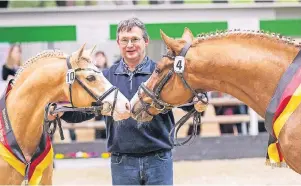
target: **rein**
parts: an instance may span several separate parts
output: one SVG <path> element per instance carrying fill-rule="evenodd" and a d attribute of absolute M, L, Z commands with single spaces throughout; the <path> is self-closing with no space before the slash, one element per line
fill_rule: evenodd
<path fill-rule="evenodd" d="M 65 140 L 61 124 L 61 120 L 58 115 L 57 115 L 55 119 L 51 121 L 49 120 L 48 119 L 48 114 L 55 114 L 61 112 L 71 111 L 75 111 L 94 114 L 96 115 L 100 115 L 101 113 L 100 112 L 103 108 L 103 104 L 105 103 L 101 102 L 109 95 L 113 92 L 114 92 L 114 98 L 113 105 L 108 105 L 110 106 L 109 110 L 111 111 L 111 115 L 112 117 L 116 106 L 117 97 L 119 90 L 116 86 L 113 86 L 105 92 L 100 96 L 98 97 L 80 80 L 76 74 L 76 72 L 83 71 L 93 71 L 97 73 L 102 73 L 91 68 L 78 68 L 74 70 L 71 65 L 70 60 L 70 56 L 68 56 L 66 60 L 67 65 L 68 69 L 66 80 L 67 84 L 69 84 L 69 92 L 70 100 L 72 107 L 62 106 L 60 106 L 56 103 L 49 103 L 45 106 L 44 119 L 44 126 L 45 130 L 48 134 L 52 135 L 55 133 L 57 126 L 59 127 L 59 131 L 61 140 Z M 91 107 L 74 107 L 72 97 L 72 86 L 74 82 L 75 79 L 83 89 L 92 97 L 96 100 L 96 102 L 92 102 Z M 54 109 L 53 111 L 49 111 L 52 106 Z"/>
<path fill-rule="evenodd" d="M 173 108 L 174 106 L 163 101 L 160 97 L 160 93 L 165 85 L 170 79 L 174 73 L 180 77 L 183 84 L 187 88 L 191 91 L 197 101 L 201 101 L 204 104 L 208 104 L 208 97 L 206 92 L 202 91 L 198 93 L 198 92 L 191 88 L 185 79 L 183 74 L 184 70 L 185 58 L 184 58 L 191 45 L 190 43 L 186 43 L 180 52 L 179 56 L 167 54 L 163 55 L 163 57 L 167 57 L 174 61 L 174 68 L 169 70 L 167 74 L 166 74 L 155 88 L 153 92 L 146 87 L 142 82 L 138 90 L 138 94 L 139 100 L 142 106 L 142 108 L 136 112 L 139 113 L 143 111 L 147 112 L 151 116 L 155 116 L 148 111 L 151 106 L 161 113 L 165 114 Z M 174 143 L 175 146 L 179 146 L 183 145 L 187 143 L 192 139 L 194 139 L 197 135 L 197 126 L 201 124 L 201 113 L 194 108 L 191 110 L 178 121 L 174 126 L 169 134 L 170 141 L 172 139 L 172 135 L 175 130 L 175 137 L 176 143 Z M 179 142 L 177 136 L 180 129 L 193 114 L 193 130 L 191 135 L 183 142 Z M 147 103 L 143 101 L 140 91 L 142 89 L 144 93 L 152 99 L 152 103 Z M 195 105 L 193 103 L 186 103 L 177 107 L 190 106 Z"/>

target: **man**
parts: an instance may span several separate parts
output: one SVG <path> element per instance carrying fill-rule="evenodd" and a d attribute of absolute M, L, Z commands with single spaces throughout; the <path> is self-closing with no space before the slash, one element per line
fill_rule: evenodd
<path fill-rule="evenodd" d="M 110 117 L 105 117 L 107 127 L 108 141 L 107 145 L 108 151 L 112 153 L 111 160 L 111 172 L 113 185 L 142 185 L 146 184 L 159 185 L 173 185 L 173 163 L 171 150 L 174 146 L 170 143 L 169 136 L 169 132 L 174 124 L 174 118 L 171 111 L 166 114 L 160 114 L 154 117 L 151 122 L 139 123 L 135 120 L 131 118 L 121 121 L 115 121 Z M 131 18 L 120 22 L 117 29 L 117 42 L 122 57 L 119 63 L 113 64 L 110 68 L 103 71 L 104 76 L 114 85 L 118 87 L 123 94 L 130 100 L 136 93 L 140 84 L 148 79 L 155 68 L 155 63 L 150 58 L 146 56 L 146 48 L 149 43 L 149 37 L 144 24 L 138 18 Z M 92 116 L 74 112 L 66 112 L 61 118 L 68 122 L 81 122 L 94 117 Z"/>

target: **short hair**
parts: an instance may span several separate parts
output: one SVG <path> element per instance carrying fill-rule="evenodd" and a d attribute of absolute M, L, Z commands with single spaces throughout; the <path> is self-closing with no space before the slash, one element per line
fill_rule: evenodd
<path fill-rule="evenodd" d="M 145 41 L 149 39 L 149 37 L 145 26 L 143 22 L 137 18 L 133 17 L 135 18 L 131 18 L 124 20 L 120 21 L 117 28 L 117 40 L 119 37 L 119 33 L 123 31 L 127 31 L 127 32 L 131 30 L 133 27 L 137 27 L 141 29 L 143 33 L 143 38 Z"/>

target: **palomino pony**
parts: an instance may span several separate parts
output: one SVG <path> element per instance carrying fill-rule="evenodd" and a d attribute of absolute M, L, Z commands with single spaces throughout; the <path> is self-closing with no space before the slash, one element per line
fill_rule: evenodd
<path fill-rule="evenodd" d="M 112 89 L 112 86 L 92 62 L 91 54 L 93 50 L 84 50 L 84 44 L 78 51 L 69 56 L 59 51 L 45 51 L 30 59 L 23 65 L 17 73 L 16 78 L 13 84 L 10 82 L 0 102 L 1 111 L 0 118 L 0 185 L 12 185 L 20 184 L 24 181 L 30 184 L 43 184 L 47 185 L 52 184 L 53 160 L 53 151 L 50 138 L 43 126 L 44 110 L 45 106 L 49 103 L 66 102 L 71 102 L 75 108 L 91 108 L 91 103 L 100 101 L 110 105 L 114 105 L 114 110 L 110 111 L 101 110 L 102 115 L 112 115 L 115 120 L 127 119 L 130 115 L 129 102 L 123 94 L 116 94 L 117 89 Z M 69 82 L 75 80 L 73 83 Z"/>
<path fill-rule="evenodd" d="M 301 61 L 300 45 L 295 44 L 292 40 L 273 33 L 268 34 L 260 31 L 245 31 L 235 30 L 204 35 L 194 38 L 190 30 L 186 28 L 181 39 L 176 40 L 169 37 L 161 31 L 161 36 L 168 48 L 168 52 L 158 63 L 156 69 L 146 83 L 142 84 L 140 89 L 131 101 L 132 109 L 132 117 L 142 121 L 150 120 L 152 116 L 166 110 L 186 103 L 191 101 L 194 96 L 198 102 L 203 100 L 199 93 L 204 93 L 208 91 L 220 91 L 231 95 L 237 98 L 252 108 L 261 116 L 265 118 L 266 128 L 270 135 L 267 157 L 267 163 L 273 166 L 288 166 L 298 173 L 301 173 L 301 108 L 299 104 L 301 101 L 300 91 L 301 73 L 300 67 Z"/>

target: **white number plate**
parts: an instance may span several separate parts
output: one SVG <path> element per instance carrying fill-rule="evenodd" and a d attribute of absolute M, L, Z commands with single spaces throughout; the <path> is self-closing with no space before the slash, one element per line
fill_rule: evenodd
<path fill-rule="evenodd" d="M 177 56 L 175 57 L 174 66 L 174 71 L 177 73 L 183 73 L 185 68 L 185 58 L 182 56 Z"/>
<path fill-rule="evenodd" d="M 73 84 L 73 83 L 75 79 L 75 71 L 73 69 L 69 69 L 67 72 L 66 77 L 66 83 L 69 84 Z"/>

